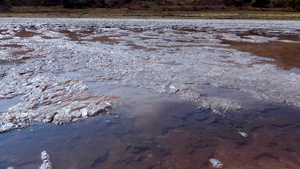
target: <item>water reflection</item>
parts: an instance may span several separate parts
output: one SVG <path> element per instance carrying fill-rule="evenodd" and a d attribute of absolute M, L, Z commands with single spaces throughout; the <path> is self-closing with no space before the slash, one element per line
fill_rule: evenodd
<path fill-rule="evenodd" d="M 158 95 L 150 91 L 134 88 L 121 88 L 115 87 L 96 89 L 91 87 L 94 93 L 98 90 L 111 92 L 115 95 L 120 96 L 118 100 L 127 100 L 118 112 L 122 117 L 115 119 L 111 116 L 99 116 L 87 119 L 81 122 L 73 123 L 69 125 L 59 126 L 51 124 L 42 124 L 23 129 L 0 134 L 0 150 L 2 154 L 0 158 L 0 168 L 11 166 L 18 168 L 38 168 L 41 163 L 39 155 L 41 151 L 46 150 L 50 153 L 54 168 L 76 168 L 80 169 L 87 168 L 178 168 L 213 168 L 208 159 L 213 158 L 219 159 L 224 164 L 224 168 L 262 168 L 266 167 L 277 168 L 300 168 L 300 115 L 298 110 L 279 105 L 272 105 L 260 112 L 248 112 L 231 113 L 225 117 L 214 114 L 207 110 L 203 111 L 197 110 L 195 105 L 181 101 L 175 97 Z M 244 138 L 238 132 L 246 132 L 249 136 Z"/>

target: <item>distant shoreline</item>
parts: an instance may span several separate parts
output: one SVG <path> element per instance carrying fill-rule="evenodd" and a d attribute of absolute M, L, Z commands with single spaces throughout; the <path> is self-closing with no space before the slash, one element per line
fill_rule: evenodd
<path fill-rule="evenodd" d="M 196 11 L 160 11 L 146 10 L 142 11 L 136 10 L 130 10 L 126 8 L 116 9 L 97 8 L 77 9 L 68 9 L 60 7 L 34 7 L 21 6 L 17 7 L 13 7 L 10 11 L 4 12 L 0 12 L 0 17 L 20 17 L 49 18 L 53 17 L 64 18 L 126 18 L 157 19 L 161 18 L 172 19 L 255 19 L 278 20 L 300 20 L 300 12 L 287 12 L 279 10 L 274 10 L 268 9 L 268 11 L 262 9 L 261 11 L 258 9 L 248 10 L 250 9 L 242 10 L 234 9 L 234 8 L 227 10 L 208 9 Z"/>

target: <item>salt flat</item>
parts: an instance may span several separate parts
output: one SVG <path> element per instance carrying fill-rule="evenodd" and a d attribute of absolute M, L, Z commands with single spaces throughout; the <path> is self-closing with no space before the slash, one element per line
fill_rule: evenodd
<path fill-rule="evenodd" d="M 265 58 L 231 48 L 229 44 L 223 43 L 224 40 L 255 43 L 281 42 L 299 44 L 300 41 L 294 40 L 280 39 L 278 35 L 287 35 L 300 36 L 300 21 L 229 20 L 165 20 L 111 19 L 17 18 L 1 18 L 0 29 L 0 84 L 1 88 L 0 99 L 13 99 L 17 97 L 21 101 L 0 112 L 1 133 L 12 129 L 25 127 L 31 124 L 43 122 L 61 124 L 65 124 L 100 114 L 109 114 L 116 115 L 110 111 L 119 105 L 111 96 L 103 93 L 90 90 L 88 85 L 129 86 L 150 89 L 159 93 L 172 94 L 178 95 L 181 99 L 196 103 L 202 109 L 211 109 L 220 115 L 245 109 L 250 110 L 258 106 L 263 102 L 288 104 L 293 107 L 300 107 L 300 75 L 291 71 L 282 69 L 274 64 L 275 59 Z"/>

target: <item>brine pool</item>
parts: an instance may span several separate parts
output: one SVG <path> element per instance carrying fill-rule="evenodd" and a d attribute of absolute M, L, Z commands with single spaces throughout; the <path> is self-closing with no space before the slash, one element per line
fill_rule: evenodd
<path fill-rule="evenodd" d="M 121 116 L 115 119 L 110 116 L 97 116 L 67 125 L 37 124 L 24 129 L 14 130 L 0 135 L 0 168 L 11 166 L 18 168 L 37 168 L 41 165 L 40 152 L 47 150 L 51 157 L 53 168 L 158 168 L 213 168 L 208 159 L 216 158 L 224 164 L 223 168 L 299 168 L 300 126 L 300 116 L 299 109 L 290 108 L 286 106 L 266 103 L 265 108 L 260 107 L 257 111 L 232 113 L 226 116 L 217 115 L 208 110 L 199 111 L 195 105 L 188 102 L 183 102 L 174 96 L 159 95 L 151 91 L 127 87 L 109 88 L 122 98 L 124 104 L 117 111 Z M 241 136 L 239 132 L 247 133 L 247 137 Z"/>
<path fill-rule="evenodd" d="M 296 21 L 175 20 L 156 20 L 56 19 L 23 18 L 1 18 L 0 29 L 0 114 L 1 118 L 0 151 L 0 168 L 31 169 L 41 167 L 41 152 L 47 151 L 54 169 L 74 169 L 103 168 L 111 169 L 128 168 L 162 169 L 169 168 L 176 169 L 235 168 L 300 168 L 300 54 L 300 22 Z M 221 165 L 214 165 L 216 161 Z"/>

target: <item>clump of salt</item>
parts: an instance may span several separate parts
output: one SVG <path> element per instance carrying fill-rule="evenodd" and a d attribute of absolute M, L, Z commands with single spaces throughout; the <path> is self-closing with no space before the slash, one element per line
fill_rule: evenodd
<path fill-rule="evenodd" d="M 215 168 L 222 168 L 223 167 L 223 163 L 221 163 L 221 161 L 217 159 L 209 159 L 209 160 L 212 164 L 214 169 Z"/>
<path fill-rule="evenodd" d="M 238 133 L 243 137 L 248 137 L 248 134 L 245 132 L 243 132 L 239 131 Z"/>
<path fill-rule="evenodd" d="M 38 168 L 40 169 L 52 169 L 52 163 L 51 163 L 49 154 L 45 151 L 41 152 L 41 158 L 43 161 L 42 165 Z"/>

